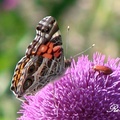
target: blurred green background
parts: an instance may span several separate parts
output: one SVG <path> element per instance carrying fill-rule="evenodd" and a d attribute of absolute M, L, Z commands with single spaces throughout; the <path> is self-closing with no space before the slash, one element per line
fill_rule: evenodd
<path fill-rule="evenodd" d="M 65 50 L 67 58 L 81 52 L 93 44 L 97 45 L 83 54 L 89 54 L 91 57 L 94 52 L 98 51 L 108 56 L 115 57 L 119 57 L 120 47 L 120 0 L 26 0 L 22 1 L 14 0 L 0 0 L 0 120 L 15 120 L 19 115 L 16 113 L 19 111 L 21 101 L 17 100 L 10 90 L 10 85 L 15 66 L 16 64 L 25 53 L 25 51 L 30 42 L 34 39 L 35 35 L 35 30 L 36 26 L 40 20 L 44 17 L 48 15 L 54 16 L 57 20 L 61 31 L 64 45 L 65 46 L 70 49 Z M 67 31 L 67 26 L 70 26 L 70 32 Z"/>

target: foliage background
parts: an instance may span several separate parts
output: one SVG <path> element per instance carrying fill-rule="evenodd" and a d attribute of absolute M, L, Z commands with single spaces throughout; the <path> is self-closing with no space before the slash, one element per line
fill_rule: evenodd
<path fill-rule="evenodd" d="M 17 112 L 20 107 L 20 101 L 16 99 L 10 90 L 10 85 L 14 69 L 16 64 L 24 54 L 26 49 L 30 42 L 34 39 L 35 35 L 35 28 L 39 21 L 44 17 L 48 15 L 54 16 L 57 20 L 59 24 L 62 36 L 65 48 L 67 42 L 67 49 L 65 51 L 67 58 L 81 52 L 90 46 L 95 42 L 96 46 L 83 54 L 89 54 L 90 57 L 94 51 L 98 51 L 108 56 L 115 57 L 119 57 L 120 47 L 120 0 L 33 0 L 26 0 L 22 1 L 14 0 L 0 0 L 0 120 L 15 120 L 18 116 Z M 71 31 L 67 32 L 67 28 L 68 24 L 70 26 L 70 30 Z"/>

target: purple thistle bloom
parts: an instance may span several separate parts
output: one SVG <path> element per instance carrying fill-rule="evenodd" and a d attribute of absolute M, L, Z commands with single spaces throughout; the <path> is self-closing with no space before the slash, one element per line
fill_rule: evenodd
<path fill-rule="evenodd" d="M 69 68 L 63 76 L 53 83 L 50 83 L 47 85 L 42 89 L 34 96 L 27 96 L 25 97 L 27 102 L 22 103 L 22 109 L 18 112 L 23 114 L 22 115 L 19 119 L 20 120 L 120 120 L 120 58 L 113 59 L 109 58 L 108 59 L 106 63 L 104 63 L 105 61 L 105 55 L 102 55 L 96 52 L 93 56 L 93 60 L 89 60 L 87 56 L 83 56 L 79 57 L 77 63 L 75 63 L 74 59 L 72 62 L 71 68 Z M 93 68 L 94 65 L 108 66 L 109 68 L 113 70 L 113 73 L 106 75 L 101 71 L 95 71 Z"/>

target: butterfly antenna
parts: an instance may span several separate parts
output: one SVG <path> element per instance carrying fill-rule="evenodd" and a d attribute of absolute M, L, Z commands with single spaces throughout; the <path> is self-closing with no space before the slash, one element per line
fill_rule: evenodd
<path fill-rule="evenodd" d="M 74 58 L 84 53 L 95 46 L 95 44 L 91 44 L 93 45 L 83 51 L 79 53 L 72 57 Z"/>
<path fill-rule="evenodd" d="M 65 53 L 65 57 L 67 55 L 68 47 L 68 39 L 66 41 L 66 43 L 65 48 L 66 46 Z M 67 38 L 68 38 L 69 34 L 70 27 L 68 25 L 67 27 Z"/>

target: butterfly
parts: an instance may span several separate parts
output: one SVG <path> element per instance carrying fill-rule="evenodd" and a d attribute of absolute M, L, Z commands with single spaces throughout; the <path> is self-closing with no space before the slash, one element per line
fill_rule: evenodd
<path fill-rule="evenodd" d="M 47 16 L 40 21 L 36 28 L 36 35 L 34 39 L 27 48 L 25 54 L 25 56 L 18 62 L 14 71 L 14 73 L 11 84 L 11 89 L 17 98 L 21 99 L 25 95 L 32 95 L 34 94 L 41 89 L 48 83 L 51 81 L 55 80 L 58 76 L 62 75 L 71 64 L 71 62 L 70 60 L 66 60 L 64 56 L 64 52 L 62 44 L 62 40 L 58 25 L 56 20 L 51 16 Z"/>

